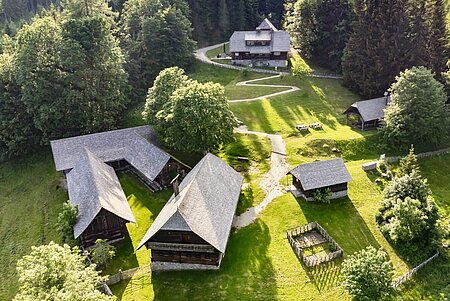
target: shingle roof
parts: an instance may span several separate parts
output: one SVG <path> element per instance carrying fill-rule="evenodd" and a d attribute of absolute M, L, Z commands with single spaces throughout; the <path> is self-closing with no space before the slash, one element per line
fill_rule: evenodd
<path fill-rule="evenodd" d="M 161 229 L 170 230 L 188 230 L 195 233 L 218 250 L 223 253 L 225 252 L 233 218 L 237 205 L 243 180 L 242 176 L 223 161 L 217 157 L 211 154 L 207 154 L 192 170 L 184 179 L 180 185 L 180 192 L 178 196 L 173 195 L 166 204 L 157 217 L 141 241 L 137 248 L 138 250 Z"/>
<path fill-rule="evenodd" d="M 382 119 L 384 116 L 384 109 L 386 109 L 388 101 L 387 96 L 378 98 L 366 100 L 356 102 L 351 105 L 351 107 L 357 109 L 362 118 L 364 122 Z M 348 108 L 344 113 L 348 113 L 351 108 Z"/>
<path fill-rule="evenodd" d="M 259 53 L 282 52 L 288 52 L 290 49 L 290 36 L 288 32 L 282 31 L 276 31 L 272 32 L 262 31 L 259 32 L 255 31 L 235 31 L 232 35 L 230 39 L 230 52 L 242 52 Z M 247 46 L 245 41 L 248 39 L 254 40 L 258 40 L 258 37 L 261 37 L 261 40 L 268 40 L 269 34 L 271 37 L 271 41 L 270 45 L 264 46 Z"/>
<path fill-rule="evenodd" d="M 291 174 L 300 181 L 304 190 L 308 190 L 327 187 L 348 182 L 352 180 L 352 179 L 342 159 L 337 157 L 336 159 L 321 161 L 299 165 L 288 173 Z"/>
<path fill-rule="evenodd" d="M 77 164 L 67 175 L 69 199 L 72 206 L 78 206 L 79 215 L 76 223 L 73 229 L 75 238 L 77 238 L 82 234 L 95 218 L 102 208 L 130 222 L 136 222 L 116 174 L 113 168 L 104 163 L 89 150 L 84 149 L 80 153 Z"/>
<path fill-rule="evenodd" d="M 158 147 L 159 143 L 154 130 L 149 126 L 142 126 L 138 127 L 117 130 L 86 135 L 51 141 L 51 146 L 57 171 L 73 169 L 77 162 L 80 154 L 84 148 L 87 148 L 104 162 L 110 162 L 124 159 L 138 170 L 150 180 L 154 180 L 164 167 L 170 158 L 170 156 Z"/>
<path fill-rule="evenodd" d="M 267 30 L 278 31 L 278 30 L 266 17 L 260 24 L 257 28 L 258 31 L 258 29 L 263 30 Z"/>

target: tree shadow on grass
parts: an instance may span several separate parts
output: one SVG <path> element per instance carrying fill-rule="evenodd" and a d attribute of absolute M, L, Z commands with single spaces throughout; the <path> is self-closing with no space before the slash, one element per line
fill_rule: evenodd
<path fill-rule="evenodd" d="M 232 234 L 220 270 L 216 271 L 191 271 L 175 272 L 153 273 L 152 278 L 155 300 L 277 300 L 277 290 L 275 274 L 271 259 L 268 255 L 268 249 L 271 239 L 268 227 L 263 221 L 258 221 Z"/>
<path fill-rule="evenodd" d="M 309 278 L 319 291 L 324 291 L 328 290 L 333 287 L 337 286 L 340 282 L 341 268 L 341 264 L 343 260 L 342 258 L 338 258 L 329 262 L 312 267 L 308 267 L 300 260 L 301 263 Z"/>
<path fill-rule="evenodd" d="M 304 215 L 308 222 L 317 221 L 333 238 L 343 249 L 346 254 L 351 254 L 370 245 L 379 248 L 380 246 L 373 235 L 362 217 L 354 206 L 352 202 L 348 197 L 332 200 L 330 204 L 326 204 L 314 202 L 308 202 L 300 198 L 296 199 Z"/>
<path fill-rule="evenodd" d="M 380 246 L 349 198 L 345 197 L 336 200 L 332 200 L 330 204 L 326 204 L 314 202 L 308 202 L 301 198 L 296 199 L 307 221 L 307 222 L 317 221 L 327 232 L 340 246 L 344 251 L 344 256 L 351 254 L 370 245 L 379 248 Z M 319 291 L 325 290 L 337 285 L 339 281 L 341 266 L 343 258 L 339 258 L 315 267 L 307 267 L 302 263 L 303 266 L 309 278 L 316 286 Z"/>

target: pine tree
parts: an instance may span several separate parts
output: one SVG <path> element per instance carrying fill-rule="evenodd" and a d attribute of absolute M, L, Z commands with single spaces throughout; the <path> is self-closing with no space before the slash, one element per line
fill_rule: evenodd
<path fill-rule="evenodd" d="M 449 40 L 446 25 L 446 9 L 444 0 L 426 0 L 425 8 L 425 22 L 427 30 L 427 51 L 429 63 L 427 64 L 433 71 L 438 79 L 442 81 L 443 75 L 441 74 L 447 70 L 446 64 L 450 54 L 448 46 Z"/>
<path fill-rule="evenodd" d="M 405 10 L 408 4 L 406 0 L 359 0 L 356 7 L 357 21 L 355 24 L 354 31 L 348 42 L 342 64 L 345 84 L 356 92 L 361 94 L 365 97 L 376 97 L 382 95 L 392 83 L 395 77 L 401 71 L 411 66 L 413 58 L 412 52 L 413 46 L 408 36 L 409 28 L 409 20 L 406 15 Z"/>

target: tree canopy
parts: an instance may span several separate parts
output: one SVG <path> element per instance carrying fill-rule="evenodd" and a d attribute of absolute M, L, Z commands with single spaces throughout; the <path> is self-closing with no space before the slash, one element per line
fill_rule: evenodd
<path fill-rule="evenodd" d="M 434 78 L 432 72 L 423 67 L 414 67 L 401 73 L 393 84 L 390 89 L 391 97 L 391 101 L 385 112 L 382 133 L 385 142 L 390 146 L 404 148 L 412 143 L 417 144 L 431 144 L 436 146 L 448 137 L 449 127 L 449 122 L 448 109 L 446 104 L 447 98 L 443 85 Z"/>
<path fill-rule="evenodd" d="M 220 84 L 210 83 L 200 83 L 187 77 L 182 69 L 175 67 L 163 70 L 157 78 L 153 87 L 149 89 L 146 105 L 143 114 L 147 121 L 154 125 L 165 143 L 170 147 L 177 150 L 192 151 L 210 151 L 216 149 L 223 143 L 230 141 L 233 136 L 233 128 L 235 124 L 235 118 L 229 107 L 228 102 L 224 94 L 224 88 Z"/>
<path fill-rule="evenodd" d="M 68 245 L 61 246 L 52 242 L 50 244 L 37 247 L 32 247 L 31 253 L 18 261 L 17 266 L 20 287 L 17 295 L 15 296 L 14 301 L 30 301 L 37 300 L 60 301 L 98 301 L 115 300 L 115 297 L 109 297 L 101 293 L 98 289 L 99 284 L 104 280 L 95 269 L 95 265 L 85 266 L 86 261 L 86 257 L 80 254 L 79 250 L 76 248 L 71 249 Z"/>
<path fill-rule="evenodd" d="M 305 0 L 303 1 L 296 1 L 292 6 L 288 6 L 290 10 L 286 14 L 284 26 L 290 33 L 294 46 L 299 47 L 304 56 L 310 58 L 335 71 L 341 72 L 341 60 L 345 46 L 347 42 L 352 29 L 353 15 L 353 10 L 350 4 L 347 0 Z"/>
<path fill-rule="evenodd" d="M 122 22 L 121 29 L 123 33 L 123 44 L 129 60 L 127 67 L 132 84 L 136 90 L 136 94 L 144 94 L 161 69 L 174 66 L 187 67 L 191 62 L 195 43 L 192 38 L 192 32 L 191 23 L 188 18 L 189 14 L 189 8 L 184 0 L 171 1 L 167 0 L 163 1 L 143 0 L 129 0 L 125 5 L 122 17 Z"/>
<path fill-rule="evenodd" d="M 389 259 L 387 253 L 380 249 L 378 250 L 371 246 L 370 246 L 347 257 L 342 264 L 343 285 L 344 289 L 354 297 L 354 300 L 360 301 L 367 300 L 365 301 L 380 300 L 390 295 L 392 291 L 393 266 Z"/>

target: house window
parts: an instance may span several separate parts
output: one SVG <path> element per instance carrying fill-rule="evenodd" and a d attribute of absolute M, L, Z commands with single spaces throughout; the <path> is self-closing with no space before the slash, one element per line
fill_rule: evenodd
<path fill-rule="evenodd" d="M 265 46 L 266 44 L 266 42 L 265 41 L 261 41 L 261 46 Z"/>
<path fill-rule="evenodd" d="M 278 56 L 282 53 L 278 52 L 274 52 L 275 57 L 276 56 Z"/>

